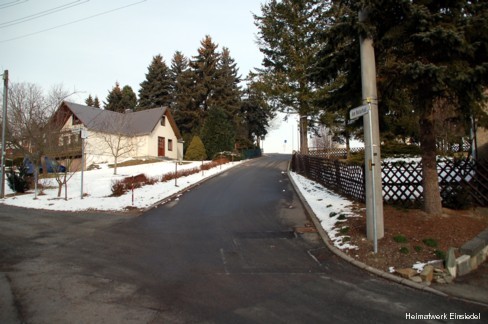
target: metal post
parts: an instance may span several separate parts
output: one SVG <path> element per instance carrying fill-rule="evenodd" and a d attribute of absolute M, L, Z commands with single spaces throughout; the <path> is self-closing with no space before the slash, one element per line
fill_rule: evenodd
<path fill-rule="evenodd" d="M 3 74 L 4 85 L 3 100 L 3 107 L 2 130 L 1 154 L 0 170 L 0 174 L 1 172 L 0 179 L 1 182 L 0 187 L 0 198 L 4 199 L 5 195 L 5 164 L 6 152 L 5 148 L 6 142 L 6 123 L 7 115 L 8 93 L 8 70 L 5 70 Z"/>
<path fill-rule="evenodd" d="M 80 131 L 81 143 L 82 147 L 81 168 L 81 197 L 79 198 L 83 199 L 84 193 L 83 194 L 84 176 L 85 159 L 84 148 L 84 142 L 83 133 L 84 132 Z"/>
<path fill-rule="evenodd" d="M 363 115 L 365 138 L 365 164 L 366 198 L 367 230 L 367 236 L 369 240 L 381 239 L 384 235 L 383 208 L 381 177 L 381 160 L 379 130 L 378 105 L 377 96 L 375 58 L 374 54 L 373 41 L 371 37 L 366 37 L 360 36 L 360 43 L 361 74 L 362 84 L 362 92 L 363 104 L 367 104 L 371 107 L 368 116 Z M 366 8 L 359 13 L 359 22 L 367 22 L 368 18 L 368 13 Z M 365 135 L 370 133 L 370 136 Z"/>

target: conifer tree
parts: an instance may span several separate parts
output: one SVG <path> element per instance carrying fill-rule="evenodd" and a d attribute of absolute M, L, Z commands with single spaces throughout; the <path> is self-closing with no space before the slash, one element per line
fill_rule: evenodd
<path fill-rule="evenodd" d="M 200 122 L 200 114 L 194 98 L 194 80 L 193 73 L 189 67 L 189 61 L 181 52 L 177 51 L 173 57 L 170 71 L 172 82 L 172 87 L 173 101 L 171 107 L 175 120 L 184 139 L 188 141 L 192 138 L 194 134 L 198 134 Z"/>
<path fill-rule="evenodd" d="M 95 96 L 93 104 L 93 107 L 98 108 L 100 108 L 100 102 L 97 96 Z"/>
<path fill-rule="evenodd" d="M 106 102 L 104 102 L 105 109 L 108 110 L 119 112 L 124 112 L 125 108 L 121 105 L 122 97 L 123 97 L 122 92 L 122 91 L 118 82 L 117 81 L 114 87 L 109 93 L 106 98 Z"/>
<path fill-rule="evenodd" d="M 302 154 L 308 152 L 308 118 L 317 114 L 318 107 L 315 105 L 316 89 L 309 81 L 309 75 L 314 69 L 314 59 L 321 46 L 315 40 L 316 33 L 324 27 L 322 17 L 323 7 L 327 2 L 316 0 L 270 0 L 261 6 L 262 15 L 254 15 L 255 23 L 259 29 L 259 39 L 258 43 L 260 50 L 264 55 L 263 63 L 264 69 L 260 70 L 264 80 L 263 84 L 267 86 L 266 92 L 269 100 L 273 102 L 277 109 L 284 112 L 292 111 L 300 116 L 300 146 Z"/>
<path fill-rule="evenodd" d="M 220 58 L 220 53 L 217 52 L 218 45 L 214 43 L 208 34 L 201 42 L 201 46 L 198 50 L 198 55 L 194 56 L 190 63 L 190 66 L 193 72 L 194 82 L 195 86 L 194 91 L 194 99 L 195 97 L 197 107 L 199 108 L 202 119 L 204 118 L 209 107 L 209 102 L 211 102 L 212 94 L 216 87 L 215 82 L 216 82 L 218 66 Z"/>
<path fill-rule="evenodd" d="M 186 151 L 184 159 L 186 160 L 193 161 L 201 161 L 207 159 L 207 156 L 204 144 L 203 143 L 199 136 L 194 136 L 191 141 Z"/>
<path fill-rule="evenodd" d="M 215 78 L 213 94 L 209 99 L 209 107 L 213 106 L 222 107 L 230 118 L 234 117 L 236 125 L 238 122 L 237 118 L 237 113 L 240 107 L 241 92 L 239 84 L 242 80 L 238 74 L 238 69 L 234 59 L 230 56 L 230 52 L 228 48 L 224 47 L 217 67 L 216 78 Z"/>
<path fill-rule="evenodd" d="M 93 107 L 94 105 L 94 101 L 90 93 L 88 97 L 85 101 L 85 104 L 88 106 Z"/>
<path fill-rule="evenodd" d="M 133 110 L 136 108 L 137 104 L 137 97 L 135 93 L 131 87 L 127 85 L 122 88 L 122 97 L 120 102 L 120 106 L 124 108 L 124 111 L 129 110 L 127 109 Z"/>
<path fill-rule="evenodd" d="M 330 29 L 325 31 L 326 39 L 325 48 L 330 45 L 329 49 L 321 53 L 322 65 L 321 74 L 326 82 L 334 82 L 336 71 L 341 71 L 347 77 L 357 74 L 357 65 L 347 63 L 358 61 L 359 55 L 358 41 L 359 35 L 369 33 L 374 40 L 377 66 L 380 116 L 401 116 L 409 113 L 418 120 L 418 133 L 422 153 L 424 210 L 430 214 L 441 214 L 442 210 L 436 164 L 436 125 L 447 112 L 456 111 L 461 120 L 467 120 L 472 116 L 481 119 L 487 115 L 482 111 L 484 89 L 487 87 L 488 73 L 486 65 L 488 33 L 486 27 L 488 23 L 488 3 L 484 1 L 414 1 L 392 2 L 378 1 L 368 1 L 369 22 L 365 24 L 357 24 L 357 12 L 363 9 L 361 2 L 341 1 L 339 5 L 333 7 L 334 23 Z M 357 93 L 359 78 L 355 77 L 351 82 L 344 82 L 343 87 Z M 328 94 L 332 101 L 341 92 L 340 87 Z M 347 51 L 351 47 L 356 47 L 355 51 Z M 384 121 L 392 122 L 385 117 Z"/>
<path fill-rule="evenodd" d="M 146 78 L 140 85 L 138 110 L 141 110 L 171 105 L 173 99 L 172 94 L 172 82 L 169 70 L 162 56 L 160 55 L 156 55 L 149 66 Z"/>
<path fill-rule="evenodd" d="M 219 107 L 213 107 L 209 111 L 201 132 L 201 136 L 209 158 L 213 158 L 218 152 L 225 151 L 232 151 L 235 143 L 235 129 L 233 124 L 224 110 Z"/>

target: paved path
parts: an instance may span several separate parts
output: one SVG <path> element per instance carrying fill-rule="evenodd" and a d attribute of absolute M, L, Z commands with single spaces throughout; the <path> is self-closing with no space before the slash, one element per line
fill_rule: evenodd
<path fill-rule="evenodd" d="M 285 173 L 289 156 L 274 155 L 261 158 L 242 164 L 202 184 L 175 200 L 138 216 L 85 213 L 74 214 L 37 212 L 2 206 L 0 212 L 0 269 L 10 285 L 18 319 L 30 323 L 76 322 L 89 323 L 319 323 L 333 322 L 362 323 L 368 322 L 387 323 L 407 321 L 406 314 L 431 314 L 450 317 L 450 313 L 465 314 L 481 313 L 482 320 L 488 318 L 488 308 L 441 297 L 392 283 L 362 271 L 331 254 L 315 234 L 296 234 L 293 229 L 309 223 Z"/>

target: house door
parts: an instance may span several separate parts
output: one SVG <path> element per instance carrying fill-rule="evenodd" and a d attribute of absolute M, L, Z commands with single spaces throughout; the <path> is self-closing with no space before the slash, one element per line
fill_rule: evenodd
<path fill-rule="evenodd" d="M 165 156 L 165 138 L 163 137 L 158 137 L 158 156 L 163 157 Z"/>

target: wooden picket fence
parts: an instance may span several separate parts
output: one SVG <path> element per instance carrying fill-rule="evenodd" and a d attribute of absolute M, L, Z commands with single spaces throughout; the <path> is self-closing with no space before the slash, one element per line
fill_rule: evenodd
<path fill-rule="evenodd" d="M 291 165 L 292 170 L 338 193 L 360 202 L 365 202 L 365 177 L 363 164 L 349 163 L 333 158 L 327 158 L 295 153 L 292 158 Z M 444 204 L 448 206 L 456 199 L 457 195 L 468 194 L 473 203 L 477 205 L 488 206 L 488 187 L 483 179 L 488 179 L 488 169 L 478 162 L 466 160 L 443 159 L 438 161 L 437 166 L 440 192 Z M 382 172 L 383 200 L 388 203 L 400 203 L 406 205 L 421 205 L 423 200 L 422 169 L 421 162 L 410 162 L 401 161 L 397 162 L 382 162 Z M 485 174 L 479 173 L 485 169 Z"/>

